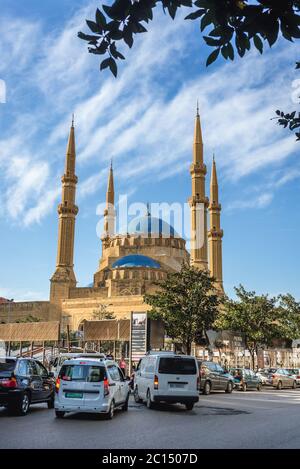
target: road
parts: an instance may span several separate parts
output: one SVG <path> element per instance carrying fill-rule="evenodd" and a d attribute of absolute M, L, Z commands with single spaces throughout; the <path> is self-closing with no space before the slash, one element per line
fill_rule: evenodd
<path fill-rule="evenodd" d="M 54 411 L 47 409 L 46 405 L 32 406 L 29 414 L 24 417 L 9 417 L 5 409 L 0 408 L 0 448 L 102 448 L 109 449 L 118 448 L 122 449 L 139 448 L 155 449 L 204 448 L 300 448 L 300 389 L 292 390 L 281 390 L 265 389 L 261 392 L 235 392 L 229 395 L 222 392 L 200 397 L 199 403 L 195 406 L 193 411 L 187 412 L 183 406 L 169 406 L 149 411 L 143 404 L 137 404 L 131 399 L 128 413 L 118 411 L 112 421 L 106 421 L 101 417 L 88 415 L 70 414 L 62 420 L 55 419 Z"/>

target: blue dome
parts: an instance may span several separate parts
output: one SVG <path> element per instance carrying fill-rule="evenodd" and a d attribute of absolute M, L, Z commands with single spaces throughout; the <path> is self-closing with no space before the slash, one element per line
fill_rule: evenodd
<path fill-rule="evenodd" d="M 149 215 L 145 215 L 145 216 L 133 219 L 128 223 L 128 227 L 126 231 L 127 231 L 131 234 L 135 234 L 143 236 L 144 235 L 154 235 L 152 234 L 161 235 L 164 237 L 178 237 L 178 236 L 173 227 L 165 221 L 160 218 L 153 217 Z"/>
<path fill-rule="evenodd" d="M 135 254 L 131 255 L 128 255 L 121 258 L 116 261 L 112 264 L 112 268 L 125 268 L 136 267 L 153 268 L 157 269 L 160 268 L 160 264 L 158 262 L 151 258 L 147 256 Z"/>

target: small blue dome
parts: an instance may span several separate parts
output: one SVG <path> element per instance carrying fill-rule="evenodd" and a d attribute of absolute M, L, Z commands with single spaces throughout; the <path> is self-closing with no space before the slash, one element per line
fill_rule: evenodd
<path fill-rule="evenodd" d="M 131 255 L 128 255 L 121 258 L 116 261 L 112 264 L 112 268 L 126 268 L 137 267 L 152 268 L 156 269 L 160 268 L 160 264 L 158 262 L 151 258 L 147 256 L 135 254 Z"/>

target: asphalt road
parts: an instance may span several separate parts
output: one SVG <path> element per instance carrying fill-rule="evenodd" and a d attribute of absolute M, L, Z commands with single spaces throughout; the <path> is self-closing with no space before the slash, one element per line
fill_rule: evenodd
<path fill-rule="evenodd" d="M 221 392 L 205 396 L 201 395 L 198 403 L 192 411 L 187 412 L 183 406 L 177 405 L 148 410 L 144 405 L 130 402 L 129 412 L 118 411 L 112 421 L 107 421 L 100 417 L 92 415 L 70 414 L 61 420 L 56 419 L 53 410 L 48 410 L 46 405 L 32 406 L 28 415 L 24 417 L 9 417 L 5 409 L 0 408 L 0 448 L 103 448 L 107 449 L 120 448 L 174 449 L 201 448 L 300 448 L 300 389 L 292 390 L 281 390 L 265 389 L 261 392 L 250 391 L 245 393 L 237 391 L 230 395 Z"/>

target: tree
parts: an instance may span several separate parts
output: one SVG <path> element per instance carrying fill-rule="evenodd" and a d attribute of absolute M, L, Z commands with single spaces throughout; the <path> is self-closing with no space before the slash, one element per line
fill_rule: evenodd
<path fill-rule="evenodd" d="M 294 111 L 290 113 L 286 113 L 282 111 L 278 110 L 277 109 L 276 113 L 278 117 L 274 117 L 278 120 L 278 124 L 284 126 L 282 127 L 287 128 L 292 131 L 299 129 L 300 129 L 300 112 Z M 296 132 L 295 133 L 297 142 L 298 141 L 300 141 L 300 131 Z M 296 62 L 296 69 L 300 69 L 300 62 Z M 300 99 L 300 96 L 298 96 L 298 99 Z"/>
<path fill-rule="evenodd" d="M 100 305 L 99 305 L 98 309 L 93 311 L 92 315 L 93 317 L 93 319 L 100 320 L 108 320 L 108 319 L 112 320 L 116 319 L 115 315 L 112 313 L 107 311 L 107 305 L 102 304 Z"/>
<path fill-rule="evenodd" d="M 220 300 L 214 286 L 213 280 L 207 271 L 200 271 L 184 262 L 180 271 L 175 273 L 169 273 L 164 281 L 155 284 L 160 287 L 155 294 L 149 294 L 144 296 L 144 301 L 151 306 L 150 316 L 155 319 L 159 319 L 163 321 L 167 335 L 174 340 L 179 341 L 184 347 L 187 354 L 191 354 L 191 345 L 204 333 L 211 328 L 218 314 L 218 307 Z"/>
<path fill-rule="evenodd" d="M 287 339 L 294 340 L 300 338 L 300 302 L 297 302 L 294 297 L 290 294 L 283 295 L 279 295 L 278 300 L 278 307 L 280 312 L 281 318 L 282 327 L 284 331 L 284 334 Z"/>
<path fill-rule="evenodd" d="M 26 317 L 22 319 L 18 320 L 16 320 L 16 323 L 25 323 L 40 322 L 41 320 L 39 318 L 35 317 L 30 314 Z"/>
<path fill-rule="evenodd" d="M 243 334 L 245 339 L 245 344 L 250 353 L 253 369 L 255 365 L 255 354 L 257 354 L 259 347 L 272 346 L 274 339 L 291 339 L 299 336 L 300 313 L 300 307 L 290 295 L 279 297 L 269 297 L 267 294 L 263 295 L 256 295 L 254 291 L 249 292 L 241 285 L 235 288 L 237 297 L 237 301 L 225 297 L 223 307 L 221 312 L 215 323 L 215 327 L 220 330 L 229 330 L 239 332 Z M 296 313 L 292 313 L 292 305 L 297 306 L 298 323 L 295 321 Z"/>
<path fill-rule="evenodd" d="M 199 20 L 202 34 L 207 27 L 211 27 L 208 35 L 203 35 L 204 42 L 214 49 L 208 57 L 206 64 L 210 66 L 221 54 L 225 60 L 234 60 L 235 51 L 242 58 L 252 45 L 262 53 L 264 44 L 267 43 L 270 47 L 278 40 L 279 31 L 285 40 L 291 41 L 300 38 L 300 0 L 246 0 L 242 1 L 238 0 L 115 0 L 111 6 L 104 5 L 96 10 L 95 21 L 87 20 L 87 24 L 92 34 L 78 33 L 78 37 L 88 42 L 90 53 L 98 55 L 106 55 L 100 66 L 100 70 L 108 68 L 117 77 L 117 61 L 126 59 L 117 48 L 117 43 L 125 43 L 130 49 L 133 44 L 135 35 L 146 32 L 145 24 L 153 20 L 153 10 L 160 4 L 165 12 L 174 20 L 178 9 L 182 7 L 193 8 L 192 12 L 184 18 L 190 20 Z"/>

